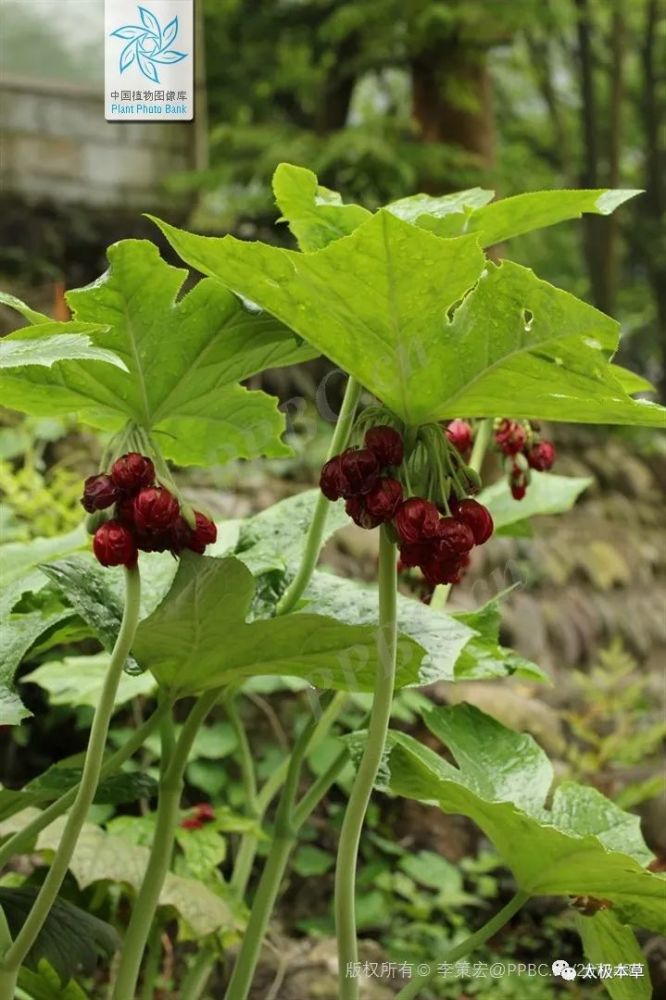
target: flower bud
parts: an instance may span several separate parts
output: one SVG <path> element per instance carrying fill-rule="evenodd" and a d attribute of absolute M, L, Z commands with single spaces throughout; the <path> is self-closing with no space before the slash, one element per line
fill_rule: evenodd
<path fill-rule="evenodd" d="M 141 490 L 133 500 L 133 520 L 137 531 L 141 534 L 162 532 L 169 528 L 180 512 L 178 501 L 170 492 L 163 487 L 150 487 Z"/>
<path fill-rule="evenodd" d="M 366 494 L 373 488 L 379 478 L 380 468 L 377 458 L 369 449 L 348 449 L 340 455 L 341 478 L 342 486 L 341 495 L 347 499 L 351 497 Z"/>
<path fill-rule="evenodd" d="M 460 419 L 455 419 L 449 423 L 445 431 L 447 439 L 457 450 L 461 455 L 465 455 L 471 449 L 472 443 L 472 429 L 470 425 L 467 421 Z"/>
<path fill-rule="evenodd" d="M 152 460 L 148 457 L 135 452 L 130 452 L 117 459 L 112 466 L 110 474 L 118 489 L 128 493 L 136 493 L 142 488 L 151 486 L 155 480 L 155 470 Z"/>
<path fill-rule="evenodd" d="M 544 440 L 534 445 L 527 454 L 527 459 L 530 467 L 538 471 L 547 471 L 551 469 L 554 463 L 556 455 L 556 450 L 552 442 Z"/>
<path fill-rule="evenodd" d="M 524 427 L 520 422 L 504 418 L 499 423 L 496 427 L 494 433 L 494 437 L 497 447 L 506 455 L 512 456 L 518 454 L 524 447 L 526 440 L 526 432 Z"/>
<path fill-rule="evenodd" d="M 122 565 L 132 569 L 137 563 L 138 554 L 136 541 L 127 527 L 115 520 L 110 520 L 101 525 L 96 531 L 93 541 L 93 550 L 98 561 L 104 566 L 113 566 Z"/>
<path fill-rule="evenodd" d="M 370 450 L 376 457 L 380 467 L 398 466 L 402 463 L 404 455 L 404 448 L 402 436 L 393 428 L 387 425 L 371 427 L 366 433 L 364 441 L 366 449 Z"/>
<path fill-rule="evenodd" d="M 322 468 L 319 482 L 320 488 L 325 497 L 331 501 L 335 501 L 342 497 L 347 485 L 342 470 L 341 456 L 338 455 L 326 462 Z"/>
<path fill-rule="evenodd" d="M 359 496 L 355 496 L 349 498 L 346 502 L 345 509 L 349 517 L 359 526 L 370 531 L 382 523 L 381 519 L 370 514 L 366 507 L 365 497 Z"/>
<path fill-rule="evenodd" d="M 435 537 L 440 518 L 436 506 L 429 501 L 419 497 L 412 497 L 403 502 L 397 510 L 394 520 L 394 525 L 402 542 L 410 544 L 416 543 L 426 538 Z"/>
<path fill-rule="evenodd" d="M 80 502 L 88 513 L 108 508 L 115 502 L 119 494 L 118 488 L 110 476 L 103 474 L 88 477 L 84 483 L 84 491 Z"/>
<path fill-rule="evenodd" d="M 465 554 L 474 547 L 475 539 L 471 528 L 465 523 L 456 520 L 451 516 L 440 519 L 437 530 L 437 539 L 438 543 L 437 550 L 441 558 L 447 559 Z"/>
<path fill-rule="evenodd" d="M 402 486 L 400 482 L 390 477 L 382 477 L 365 497 L 365 505 L 368 513 L 374 518 L 380 519 L 380 523 L 388 522 L 393 518 L 402 500 Z"/>
<path fill-rule="evenodd" d="M 451 501 L 451 507 L 453 516 L 456 520 L 465 524 L 471 529 L 476 545 L 481 545 L 490 538 L 494 528 L 493 520 L 489 510 L 484 506 L 474 499 L 469 498 L 458 501 Z"/>
<path fill-rule="evenodd" d="M 199 554 L 203 554 L 207 545 L 214 543 L 217 538 L 217 529 L 215 523 L 208 518 L 199 511 L 195 511 L 195 529 L 191 534 L 186 544 L 189 549 Z"/>

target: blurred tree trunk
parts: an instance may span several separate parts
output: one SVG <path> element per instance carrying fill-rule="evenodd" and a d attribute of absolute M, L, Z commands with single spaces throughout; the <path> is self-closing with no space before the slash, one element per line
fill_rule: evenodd
<path fill-rule="evenodd" d="M 580 96 L 580 119 L 583 153 L 580 183 L 582 187 L 594 189 L 602 186 L 600 162 L 599 124 L 600 117 L 595 76 L 595 61 L 593 47 L 593 24 L 588 0 L 575 0 L 577 19 L 576 30 Z M 613 276 L 613 262 L 616 256 L 617 230 L 610 226 L 608 218 L 586 214 L 582 219 L 583 231 L 583 248 L 589 276 L 594 304 L 605 312 L 612 312 L 614 299 Z M 622 102 L 615 103 L 615 95 L 621 96 L 622 59 L 620 46 L 618 59 L 612 58 L 612 95 L 609 120 L 609 134 L 619 137 L 619 124 Z M 613 56 L 616 47 L 613 40 Z M 616 116 L 613 122 L 610 116 Z"/>
<path fill-rule="evenodd" d="M 468 43 L 451 42 L 424 50 L 411 59 L 413 114 L 421 141 L 425 143 L 442 143 L 457 147 L 472 154 L 484 170 L 493 165 L 495 156 L 495 133 L 491 85 L 485 49 Z M 432 178 L 422 177 L 423 190 L 431 191 L 433 182 Z"/>
<path fill-rule="evenodd" d="M 666 8 L 662 0 L 648 0 L 641 55 L 642 59 L 644 84 L 640 109 L 645 139 L 645 193 L 638 208 L 643 212 L 642 229 L 637 242 L 644 258 L 656 305 L 657 335 L 661 358 L 661 375 L 660 386 L 662 397 L 666 399 L 666 167 L 666 142 L 664 138 L 664 125 L 666 110 L 664 95 L 663 60 L 659 61 L 661 34 L 666 16 Z"/>

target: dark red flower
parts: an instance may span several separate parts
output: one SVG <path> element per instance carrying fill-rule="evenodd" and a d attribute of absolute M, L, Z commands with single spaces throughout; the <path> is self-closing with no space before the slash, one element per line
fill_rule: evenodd
<path fill-rule="evenodd" d="M 495 441 L 500 450 L 505 454 L 510 456 L 518 454 L 524 447 L 526 439 L 526 430 L 520 422 L 504 418 L 495 430 L 494 435 Z"/>
<path fill-rule="evenodd" d="M 468 552 L 474 547 L 475 541 L 473 531 L 467 524 L 450 517 L 440 519 L 437 529 L 437 551 L 443 559 L 460 556 Z"/>
<path fill-rule="evenodd" d="M 523 499 L 526 493 L 529 480 L 527 471 L 521 469 L 518 465 L 514 465 L 509 476 L 509 484 L 512 495 L 515 500 L 519 501 Z"/>
<path fill-rule="evenodd" d="M 378 526 L 382 523 L 382 519 L 374 516 L 367 510 L 365 502 L 366 497 L 356 496 L 348 499 L 345 504 L 345 509 L 347 513 L 358 526 L 369 530 Z"/>
<path fill-rule="evenodd" d="M 530 467 L 538 471 L 546 471 L 552 468 L 556 455 L 556 450 L 552 442 L 544 440 L 534 445 L 527 454 L 527 459 Z"/>
<path fill-rule="evenodd" d="M 199 829 L 203 826 L 203 822 L 195 816 L 191 817 L 187 817 L 181 820 L 180 827 L 187 830 L 192 830 Z"/>
<path fill-rule="evenodd" d="M 178 516 L 180 512 L 178 501 L 165 487 L 150 487 L 141 490 L 133 500 L 133 517 L 136 530 L 141 534 L 157 533 L 166 531 Z"/>
<path fill-rule="evenodd" d="M 365 447 L 373 453 L 382 467 L 393 466 L 398 466 L 403 462 L 404 450 L 403 440 L 398 431 L 387 425 L 371 427 L 367 432 L 364 439 Z"/>
<path fill-rule="evenodd" d="M 196 804 L 193 808 L 196 818 L 202 823 L 207 823 L 215 820 L 215 811 L 211 804 L 206 802 Z"/>
<path fill-rule="evenodd" d="M 186 544 L 188 548 L 200 554 L 204 553 L 206 546 L 216 541 L 217 537 L 217 528 L 213 521 L 212 521 L 200 512 L 195 511 L 195 527 L 190 536 Z"/>
<path fill-rule="evenodd" d="M 118 488 L 110 476 L 103 474 L 87 477 L 84 483 L 84 491 L 80 502 L 88 513 L 108 508 L 115 502 L 119 494 Z"/>
<path fill-rule="evenodd" d="M 93 539 L 93 550 L 98 561 L 104 566 L 112 566 L 123 565 L 131 569 L 136 565 L 138 555 L 136 542 L 131 532 L 126 526 L 115 520 L 109 520 L 98 528 Z"/>
<path fill-rule="evenodd" d="M 435 536 L 440 516 L 436 506 L 428 500 L 418 497 L 412 497 L 403 502 L 399 507 L 394 518 L 394 525 L 401 541 L 410 544 L 418 542 L 426 538 L 431 538 Z"/>
<path fill-rule="evenodd" d="M 379 477 L 380 469 L 379 463 L 374 453 L 365 448 L 360 449 L 348 449 L 340 455 L 342 488 L 341 495 L 347 499 L 354 496 L 367 494 L 373 488 Z"/>
<path fill-rule="evenodd" d="M 322 468 L 321 472 L 319 485 L 322 492 L 329 500 L 335 501 L 342 497 L 347 486 L 347 482 L 342 471 L 341 455 L 338 455 L 326 462 Z"/>
<path fill-rule="evenodd" d="M 460 582 L 461 577 L 464 566 L 461 558 L 455 559 L 443 559 L 436 557 L 432 557 L 429 561 L 423 564 L 421 568 L 427 583 L 432 587 L 442 584 L 452 584 Z"/>
<path fill-rule="evenodd" d="M 138 453 L 130 452 L 118 458 L 114 463 L 111 469 L 110 475 L 117 487 L 127 493 L 136 493 L 142 488 L 151 486 L 155 480 L 155 469 L 151 459 Z"/>
<path fill-rule="evenodd" d="M 193 532 L 183 517 L 180 514 L 171 524 L 168 530 L 168 547 L 173 554 L 177 555 L 187 547 Z"/>
<path fill-rule="evenodd" d="M 480 545 L 489 539 L 494 529 L 493 521 L 490 511 L 476 500 L 468 498 L 451 503 L 453 518 L 467 525 L 473 533 L 475 544 Z"/>
<path fill-rule="evenodd" d="M 446 429 L 446 435 L 448 440 L 460 453 L 464 455 L 470 450 L 472 443 L 472 428 L 465 420 L 459 419 L 455 419 L 449 423 Z"/>
<path fill-rule="evenodd" d="M 382 523 L 389 521 L 393 518 L 402 500 L 402 486 L 400 482 L 390 477 L 382 477 L 364 498 L 367 511 L 373 518 L 379 518 Z"/>
<path fill-rule="evenodd" d="M 412 568 L 420 566 L 428 561 L 432 555 L 432 539 L 414 543 L 401 543 L 399 548 L 400 560 L 403 568 Z"/>

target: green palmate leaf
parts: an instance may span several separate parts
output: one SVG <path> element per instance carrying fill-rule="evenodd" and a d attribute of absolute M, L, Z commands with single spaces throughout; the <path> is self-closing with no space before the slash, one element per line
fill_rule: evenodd
<path fill-rule="evenodd" d="M 34 365 L 51 368 L 55 362 L 70 360 L 86 360 L 101 361 L 127 371 L 125 364 L 112 352 L 94 346 L 89 337 L 81 335 L 60 333 L 49 336 L 44 326 L 30 327 L 29 336 L 12 340 L 4 339 L 0 342 L 0 368 L 15 368 Z M 56 328 L 63 324 L 48 324 Z"/>
<path fill-rule="evenodd" d="M 246 619 L 255 589 L 253 575 L 237 558 L 183 557 L 170 592 L 157 609 L 139 624 L 133 650 L 140 665 L 152 671 L 158 682 L 175 695 L 181 696 L 224 685 L 234 685 L 254 676 L 287 675 L 303 678 L 317 687 L 344 690 L 372 691 L 377 662 L 376 627 L 347 625 L 322 616 L 305 613 L 247 623 Z M 417 644 L 405 638 L 401 643 L 397 686 L 418 683 L 423 652 Z"/>
<path fill-rule="evenodd" d="M 613 1000 L 649 1000 L 653 995 L 648 964 L 631 928 L 620 922 L 612 911 L 603 910 L 590 917 L 577 915 L 576 926 L 582 940 L 586 960 L 597 968 L 601 965 L 613 966 L 614 976 L 603 980 L 605 988 Z M 640 966 L 643 974 L 639 977 L 630 975 L 630 965 Z M 617 969 L 622 968 L 622 974 L 618 975 Z"/>
<path fill-rule="evenodd" d="M 610 901 L 619 919 L 660 932 L 666 923 L 663 901 L 666 881 L 642 867 L 652 858 L 641 837 L 639 818 L 625 813 L 593 789 L 569 783 L 557 788 L 550 810 L 544 806 L 553 776 L 549 761 L 531 737 L 514 733 L 472 706 L 460 705 L 424 714 L 429 729 L 446 744 L 457 762 L 457 768 L 406 734 L 391 733 L 386 770 L 390 789 L 399 795 L 438 803 L 443 810 L 468 816 L 479 825 L 513 873 L 522 889 L 532 895 L 587 895 Z"/>
<path fill-rule="evenodd" d="M 502 646 L 499 641 L 501 622 L 501 615 L 499 601 L 495 599 L 473 612 L 456 613 L 452 616 L 459 622 L 464 623 L 478 634 L 473 636 L 462 651 L 455 664 L 455 680 L 480 679 L 489 679 L 513 675 L 535 681 L 545 682 L 549 680 L 548 675 L 536 664 L 521 656 L 512 649 Z"/>
<path fill-rule="evenodd" d="M 69 533 L 51 538 L 36 538 L 26 542 L 12 542 L 0 546 L 0 562 L 2 566 L 2 574 L 3 592 L 0 598 L 3 608 L 6 593 L 10 595 L 11 607 L 16 602 L 15 592 L 5 589 L 16 583 L 19 588 L 31 589 L 37 577 L 32 577 L 27 586 L 25 578 L 42 563 L 67 555 L 90 543 L 90 539 L 81 525 Z"/>
<path fill-rule="evenodd" d="M 574 297 L 537 278 L 530 270 L 508 261 L 499 266 L 486 261 L 474 235 L 444 240 L 381 210 L 348 236 L 315 253 L 298 253 L 258 243 L 202 237 L 159 224 L 178 253 L 201 272 L 215 276 L 233 290 L 259 303 L 350 373 L 411 426 L 464 414 L 471 416 L 505 416 L 591 422 L 663 425 L 665 409 L 628 396 L 609 362 L 618 342 L 619 324 Z"/>
<path fill-rule="evenodd" d="M 29 323 L 34 325 L 51 322 L 51 318 L 44 314 L 34 310 L 21 300 L 11 294 L 0 291 L 0 304 L 12 308 L 25 318 Z"/>
<path fill-rule="evenodd" d="M 89 554 L 72 556 L 55 562 L 46 563 L 41 566 L 42 571 L 54 584 L 109 651 L 113 648 L 117 637 L 122 617 L 122 598 L 112 590 L 107 572 Z M 130 656 L 127 666 L 129 670 L 138 670 L 137 666 Z"/>
<path fill-rule="evenodd" d="M 140 888 L 150 853 L 148 847 L 136 846 L 119 836 L 109 835 L 96 826 L 85 823 L 69 867 L 81 890 L 99 881 L 108 881 L 129 886 L 135 892 Z M 232 928 L 237 922 L 226 901 L 195 880 L 168 873 L 160 894 L 159 905 L 174 908 L 187 923 L 195 935 L 204 936 L 222 928 Z M 65 818 L 54 822 L 38 836 L 37 850 L 52 852 L 59 844 Z M 19 821 L 21 813 L 13 820 Z"/>
<path fill-rule="evenodd" d="M 99 955 L 110 956 L 121 946 L 119 936 L 112 926 L 63 899 L 57 899 L 52 907 L 40 932 L 26 959 L 26 964 L 34 970 L 43 959 L 53 968 L 63 982 L 80 973 L 90 974 L 94 971 Z M 5 914 L 10 931 L 14 937 L 22 926 L 35 900 L 39 889 L 33 886 L 23 886 L 16 888 L 0 887 L 0 904 Z"/>
<path fill-rule="evenodd" d="M 86 994 L 73 978 L 63 985 L 58 974 L 46 960 L 42 958 L 37 966 L 37 972 L 24 966 L 19 970 L 18 986 L 26 992 L 31 1000 L 87 1000 Z"/>
<path fill-rule="evenodd" d="M 398 595 L 398 627 L 400 636 L 409 638 L 419 644 L 425 653 L 420 665 L 418 684 L 427 684 L 442 680 L 452 681 L 461 677 L 479 680 L 516 674 L 542 680 L 543 675 L 537 666 L 498 645 L 499 611 L 494 633 L 481 634 L 473 615 L 455 617 L 425 606 L 421 602 Z M 364 625 L 376 621 L 378 598 L 377 588 L 364 585 L 323 572 L 315 572 L 304 596 L 306 611 L 327 615 L 346 623 Z"/>
<path fill-rule="evenodd" d="M 88 706 L 97 707 L 108 669 L 109 655 L 105 653 L 99 655 L 66 657 L 61 660 L 45 663 L 22 677 L 22 681 L 36 684 L 49 694 L 50 705 Z M 119 684 L 115 703 L 116 711 L 137 696 L 150 696 L 155 690 L 155 680 L 148 674 L 129 675 L 124 673 Z"/>
<path fill-rule="evenodd" d="M 491 510 L 496 530 L 501 531 L 534 516 L 561 513 L 571 509 L 582 492 L 594 482 L 591 478 L 569 477 L 532 471 L 529 488 L 523 500 L 517 501 L 513 499 L 507 480 L 503 478 L 481 492 L 477 499 Z"/>
<path fill-rule="evenodd" d="M 51 369 L 29 369 L 0 375 L 0 391 L 4 404 L 36 414 L 77 412 L 84 422 L 113 431 L 131 419 L 154 433 L 166 455 L 182 464 L 206 464 L 262 454 L 281 455 L 290 453 L 279 437 L 285 426 L 275 400 L 261 392 L 248 391 L 237 383 L 265 368 L 291 364 L 313 356 L 312 348 L 298 345 L 293 335 L 269 316 L 248 309 L 216 282 L 204 281 L 177 301 L 188 272 L 166 265 L 153 243 L 127 240 L 109 248 L 110 270 L 95 284 L 67 295 L 77 320 L 105 325 L 91 336 L 97 346 L 115 352 L 127 366 L 128 373 L 89 361 L 60 362 Z M 8 342 L 38 335 L 35 328 L 10 335 Z"/>
<path fill-rule="evenodd" d="M 237 542 L 234 549 L 234 555 L 246 564 L 255 576 L 277 570 L 287 577 L 294 572 L 300 561 L 305 536 L 313 515 L 314 509 L 320 494 L 319 489 L 311 489 L 284 499 L 245 521 L 241 522 Z M 322 542 L 326 541 L 339 529 L 350 523 L 344 508 L 344 503 L 329 504 Z"/>
<path fill-rule="evenodd" d="M 339 194 L 318 185 L 316 174 L 304 168 L 284 163 L 278 166 L 273 177 L 273 190 L 275 198 L 284 218 L 303 251 L 312 251 L 320 249 L 332 241 L 349 234 L 371 214 L 359 205 L 344 205 Z"/>
<path fill-rule="evenodd" d="M 397 217 L 409 222 L 418 224 L 423 218 L 442 219 L 454 214 L 459 225 L 477 209 L 491 201 L 495 192 L 477 187 L 441 196 L 433 196 L 425 194 L 418 194 L 400 199 L 385 205 L 386 209 Z M 457 231 L 454 235 L 460 235 Z"/>
<path fill-rule="evenodd" d="M 472 233 L 477 235 L 482 246 L 488 247 L 531 231 L 544 228 L 567 220 L 579 218 L 584 214 L 609 215 L 625 202 L 642 192 L 635 190 L 619 190 L 599 189 L 595 190 L 557 190 L 528 192 L 480 206 L 465 216 L 449 214 L 442 218 L 431 212 L 424 213 L 416 221 L 418 225 L 441 236 L 448 237 Z"/>

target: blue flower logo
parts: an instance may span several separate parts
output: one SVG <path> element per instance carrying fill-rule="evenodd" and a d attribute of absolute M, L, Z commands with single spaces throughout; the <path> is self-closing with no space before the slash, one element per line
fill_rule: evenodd
<path fill-rule="evenodd" d="M 136 62 L 142 74 L 154 83 L 160 84 L 158 65 L 168 65 L 177 63 L 186 58 L 187 54 L 170 48 L 177 36 L 179 28 L 178 17 L 175 17 L 162 29 L 156 16 L 146 7 L 138 6 L 141 25 L 124 25 L 113 31 L 110 35 L 129 41 L 120 54 L 119 66 L 121 74 Z"/>

